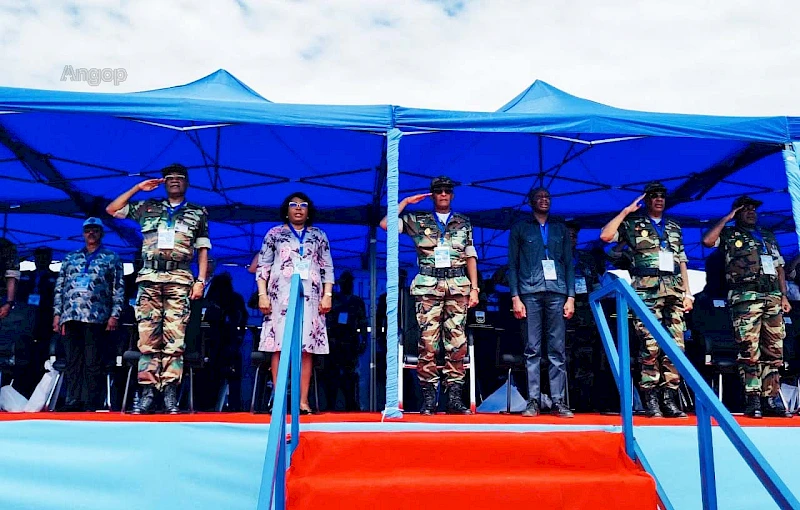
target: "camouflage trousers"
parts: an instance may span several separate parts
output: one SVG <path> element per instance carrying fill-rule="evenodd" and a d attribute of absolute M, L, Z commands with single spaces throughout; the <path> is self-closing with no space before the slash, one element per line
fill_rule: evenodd
<path fill-rule="evenodd" d="M 640 348 L 641 376 L 640 389 L 647 390 L 662 386 L 672 389 L 678 389 L 680 382 L 680 375 L 672 362 L 660 347 L 652 334 L 647 330 L 642 321 L 634 317 L 634 328 L 640 340 Z M 680 349 L 684 351 L 684 334 L 685 328 L 683 304 L 680 298 L 673 296 L 643 299 L 644 303 L 664 327 Z"/>
<path fill-rule="evenodd" d="M 746 393 L 752 393 L 767 397 L 773 397 L 779 394 L 780 384 L 779 369 L 783 362 L 783 340 L 785 336 L 785 327 L 781 311 L 781 297 L 777 295 L 767 295 L 762 299 L 741 302 L 731 305 L 731 314 L 735 339 L 739 345 L 738 366 Z"/>
<path fill-rule="evenodd" d="M 160 392 L 166 384 L 181 382 L 183 368 L 183 355 L 185 343 L 185 334 L 190 315 L 189 296 L 191 286 L 181 284 L 141 282 L 135 309 L 139 335 L 138 347 L 141 354 L 138 366 L 138 383 L 145 385 L 155 385 Z"/>
<path fill-rule="evenodd" d="M 441 343 L 444 338 L 445 358 L 443 374 L 448 383 L 462 384 L 465 376 L 463 361 L 467 351 L 465 328 L 469 297 L 468 295 L 451 293 L 444 279 L 438 281 L 436 294 L 415 295 L 416 313 L 421 332 L 418 348 L 418 377 L 421 383 L 435 383 L 439 381 L 436 359 Z"/>

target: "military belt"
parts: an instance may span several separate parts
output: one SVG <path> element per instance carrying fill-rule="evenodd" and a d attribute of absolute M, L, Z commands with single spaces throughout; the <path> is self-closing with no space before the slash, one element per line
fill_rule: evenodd
<path fill-rule="evenodd" d="M 143 269 L 153 269 L 157 271 L 189 270 L 191 270 L 191 266 L 190 263 L 186 262 L 158 260 L 145 260 L 143 263 Z"/>
<path fill-rule="evenodd" d="M 656 276 L 661 277 L 670 276 L 674 276 L 677 274 L 674 272 L 664 271 L 654 268 L 630 268 L 629 272 L 631 276 L 645 277 L 650 276 Z"/>
<path fill-rule="evenodd" d="M 452 278 L 464 276 L 466 275 L 465 267 L 445 268 L 436 268 L 425 266 L 419 268 L 419 274 L 427 276 L 431 276 L 442 279 L 443 278 Z"/>
<path fill-rule="evenodd" d="M 729 283 L 730 290 L 738 293 L 743 292 L 771 293 L 779 290 L 777 281 L 773 282 L 755 281 L 757 282 Z"/>

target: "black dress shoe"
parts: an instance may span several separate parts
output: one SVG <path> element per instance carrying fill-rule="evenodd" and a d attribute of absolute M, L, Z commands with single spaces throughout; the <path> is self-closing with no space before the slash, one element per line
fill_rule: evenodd
<path fill-rule="evenodd" d="M 551 412 L 556 415 L 563 418 L 571 418 L 575 417 L 573 413 L 563 400 L 554 400 Z"/>

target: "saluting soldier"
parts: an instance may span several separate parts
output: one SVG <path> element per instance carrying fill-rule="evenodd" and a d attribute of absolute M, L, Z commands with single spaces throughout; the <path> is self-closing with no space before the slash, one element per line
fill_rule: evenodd
<path fill-rule="evenodd" d="M 420 413 L 424 415 L 434 415 L 436 404 L 436 386 L 440 380 L 435 359 L 443 336 L 445 345 L 445 363 L 444 374 L 448 388 L 448 414 L 472 414 L 463 404 L 461 395 L 465 374 L 463 363 L 467 350 L 465 327 L 468 308 L 478 304 L 477 252 L 474 247 L 471 223 L 467 216 L 452 211 L 451 206 L 455 184 L 449 177 L 441 176 L 431 180 L 430 193 L 419 194 L 404 199 L 398 205 L 398 214 L 409 204 L 417 204 L 430 196 L 434 204 L 434 211 L 400 214 L 398 229 L 411 237 L 416 247 L 419 271 L 411 286 L 411 294 L 415 297 L 417 318 L 421 331 L 418 362 L 418 376 L 422 387 L 423 401 Z M 380 225 L 386 230 L 387 220 L 385 216 Z"/>
<path fill-rule="evenodd" d="M 685 313 L 691 310 L 694 301 L 689 289 L 687 262 L 680 225 L 675 221 L 664 216 L 667 188 L 659 182 L 650 182 L 645 188 L 645 192 L 602 228 L 600 238 L 607 243 L 620 241 L 628 245 L 634 254 L 630 271 L 633 288 L 670 335 L 680 349 L 684 350 Z M 645 412 L 648 417 L 676 417 L 685 418 L 686 414 L 678 407 L 678 390 L 681 378 L 676 368 L 638 317 L 634 321 L 634 327 L 641 340 L 640 360 L 642 365 L 640 387 L 643 392 Z M 643 200 L 645 205 L 645 213 L 638 212 Z"/>
<path fill-rule="evenodd" d="M 784 261 L 774 234 L 757 226 L 757 208 L 763 205 L 760 201 L 743 194 L 734 201 L 732 210 L 717 223 L 702 239 L 706 247 L 718 247 L 724 255 L 726 280 L 729 288 L 728 301 L 733 324 L 734 337 L 740 348 L 737 363 L 744 387 L 746 402 L 745 414 L 755 419 L 764 416 L 791 417 L 784 405 L 780 393 L 780 378 L 779 369 L 783 363 L 783 340 L 785 336 L 785 327 L 782 314 L 792 311 L 788 298 L 784 270 Z M 735 219 L 733 227 L 725 225 Z"/>
<path fill-rule="evenodd" d="M 137 279 L 139 289 L 135 309 L 139 332 L 138 348 L 142 354 L 138 366 L 138 381 L 144 388 L 135 414 L 152 412 L 156 390 L 163 393 L 165 410 L 171 414 L 178 414 L 177 386 L 182 377 L 186 327 L 190 316 L 189 301 L 202 298 L 207 276 L 208 250 L 212 247 L 209 238 L 207 211 L 204 207 L 187 202 L 185 196 L 188 185 L 188 171 L 183 165 L 174 164 L 162 169 L 163 178 L 145 180 L 118 197 L 105 210 L 116 218 L 129 218 L 140 224 L 143 237 L 142 255 L 143 266 Z M 167 195 L 166 199 L 149 199 L 128 204 L 130 200 L 138 191 L 154 191 L 161 183 L 165 184 Z M 193 276 L 190 266 L 196 251 L 198 256 L 198 278 Z"/>

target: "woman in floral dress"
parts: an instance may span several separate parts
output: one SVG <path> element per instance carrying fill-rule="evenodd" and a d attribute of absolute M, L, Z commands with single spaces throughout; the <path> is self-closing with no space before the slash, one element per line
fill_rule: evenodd
<path fill-rule="evenodd" d="M 329 350 L 325 319 L 325 314 L 331 309 L 334 272 L 329 243 L 326 234 L 320 229 L 312 226 L 315 214 L 315 208 L 310 198 L 300 191 L 288 196 L 281 205 L 280 213 L 285 223 L 269 230 L 265 236 L 259 256 L 256 278 L 259 296 L 259 308 L 264 316 L 259 346 L 259 350 L 273 353 L 271 360 L 271 371 L 274 385 L 276 380 L 289 300 L 291 278 L 294 273 L 300 274 L 304 292 L 304 302 L 300 409 L 303 414 L 311 413 L 308 397 L 312 369 L 313 354 L 328 354 Z"/>

